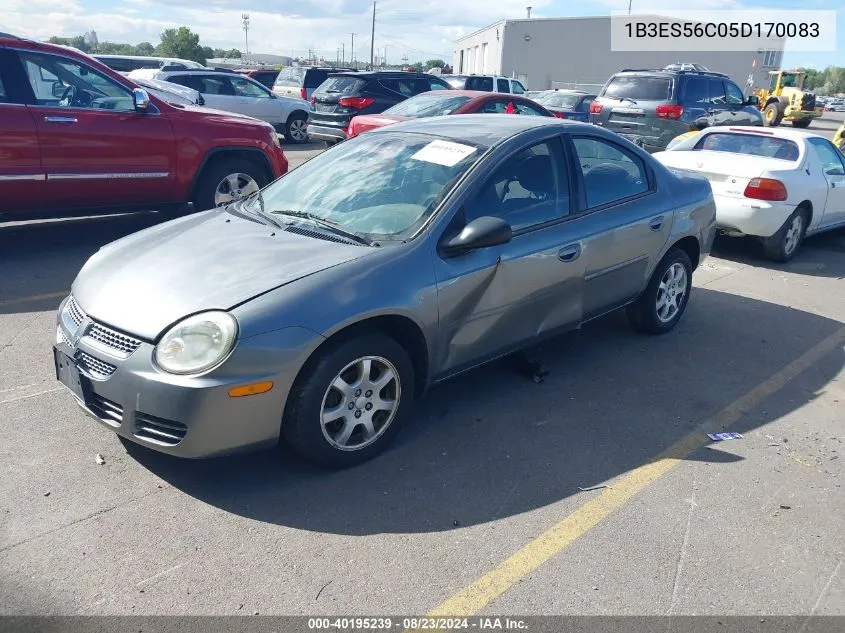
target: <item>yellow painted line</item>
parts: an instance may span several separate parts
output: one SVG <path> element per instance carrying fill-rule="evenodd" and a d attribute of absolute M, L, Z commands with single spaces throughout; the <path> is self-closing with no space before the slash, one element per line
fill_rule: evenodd
<path fill-rule="evenodd" d="M 589 501 L 508 558 L 491 571 L 449 598 L 429 613 L 429 617 L 473 616 L 519 581 L 560 553 L 573 542 L 625 504 L 637 493 L 681 463 L 684 459 L 710 442 L 706 434 L 720 431 L 737 422 L 767 398 L 780 390 L 791 380 L 845 342 L 845 326 L 823 340 L 794 361 L 738 399 L 659 455 L 652 461 L 635 469 L 614 483 L 612 487 Z"/>
<path fill-rule="evenodd" d="M 49 299 L 62 298 L 69 294 L 69 290 L 65 290 L 63 291 L 34 295 L 2 301 L 0 301 L 0 307 L 21 304 Z"/>

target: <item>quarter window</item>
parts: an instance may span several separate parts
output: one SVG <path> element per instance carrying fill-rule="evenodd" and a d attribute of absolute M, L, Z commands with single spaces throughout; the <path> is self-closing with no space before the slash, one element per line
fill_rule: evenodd
<path fill-rule="evenodd" d="M 499 166 L 477 194 L 463 207 L 467 223 L 481 216 L 495 216 L 506 220 L 515 231 L 561 218 L 569 213 L 569 187 L 565 177 L 560 154 L 550 142 L 543 142 L 520 152 Z"/>
<path fill-rule="evenodd" d="M 508 93 L 509 89 L 508 80 L 504 79 L 497 79 L 497 91 L 501 93 Z"/>
<path fill-rule="evenodd" d="M 646 169 L 639 157 L 610 142 L 596 138 L 581 137 L 574 138 L 573 142 L 583 178 L 588 209 L 616 202 L 647 192 L 649 187 Z"/>

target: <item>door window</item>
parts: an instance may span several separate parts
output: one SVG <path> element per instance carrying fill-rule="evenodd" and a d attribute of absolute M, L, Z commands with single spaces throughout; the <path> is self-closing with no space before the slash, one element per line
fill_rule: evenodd
<path fill-rule="evenodd" d="M 436 78 L 429 79 L 429 90 L 433 91 L 442 90 L 450 90 L 451 86 L 446 82 Z"/>
<path fill-rule="evenodd" d="M 487 102 L 480 107 L 478 111 L 479 113 L 502 114 L 506 113 L 508 101 L 503 100 L 493 100 Z"/>
<path fill-rule="evenodd" d="M 817 138 L 807 138 L 822 163 L 825 175 L 831 175 L 840 176 L 845 175 L 845 169 L 839 153 L 831 143 L 825 139 L 819 137 Z"/>
<path fill-rule="evenodd" d="M 548 116 L 542 111 L 538 107 L 526 102 L 516 102 L 515 106 L 517 113 L 522 115 L 537 116 Z"/>
<path fill-rule="evenodd" d="M 235 95 L 241 97 L 264 98 L 269 98 L 269 93 L 260 86 L 245 78 L 239 77 L 231 77 L 230 80 Z"/>
<path fill-rule="evenodd" d="M 466 79 L 465 89 L 470 90 L 475 90 L 489 92 L 494 92 L 494 83 L 492 77 L 485 77 L 471 76 Z"/>
<path fill-rule="evenodd" d="M 20 51 L 19 55 L 33 91 L 38 105 L 122 111 L 134 111 L 134 99 L 131 91 L 88 65 L 65 57 L 49 54 Z"/>
<path fill-rule="evenodd" d="M 727 100 L 727 104 L 734 106 L 740 106 L 745 103 L 745 99 L 741 90 L 732 82 L 726 80 L 725 84 Z"/>
<path fill-rule="evenodd" d="M 594 99 L 594 97 L 585 97 L 578 106 L 576 111 L 588 113 L 590 108 L 590 106 Z"/>
<path fill-rule="evenodd" d="M 709 81 L 702 77 L 688 77 L 685 87 L 685 100 L 689 105 L 697 104 L 701 104 L 705 105 L 710 103 Z"/>
<path fill-rule="evenodd" d="M 520 82 L 515 80 L 511 80 L 512 88 L 512 92 L 515 94 L 524 94 L 525 90 L 523 86 Z"/>
<path fill-rule="evenodd" d="M 200 87 L 199 92 L 205 94 L 227 96 L 235 96 L 229 77 L 208 75 L 200 76 Z"/>
<path fill-rule="evenodd" d="M 506 93 L 510 92 L 508 82 L 508 80 L 504 79 L 497 79 L 497 91 L 501 93 Z"/>
<path fill-rule="evenodd" d="M 572 139 L 583 177 L 588 209 L 620 201 L 647 192 L 649 188 L 646 168 L 638 157 L 624 149 L 604 139 L 581 137 Z"/>
<path fill-rule="evenodd" d="M 466 222 L 484 216 L 495 216 L 506 220 L 515 231 L 558 219 L 569 213 L 569 187 L 565 177 L 560 154 L 550 142 L 544 142 L 521 151 L 501 164 L 480 190 L 464 207 Z"/>

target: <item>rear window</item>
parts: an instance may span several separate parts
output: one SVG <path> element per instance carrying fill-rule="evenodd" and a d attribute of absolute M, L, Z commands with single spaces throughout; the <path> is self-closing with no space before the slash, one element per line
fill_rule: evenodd
<path fill-rule="evenodd" d="M 305 74 L 305 69 L 298 67 L 289 67 L 281 70 L 275 81 L 275 85 L 282 86 L 291 86 L 300 87 L 302 78 Z"/>
<path fill-rule="evenodd" d="M 664 101 L 671 98 L 672 78 L 661 77 L 626 75 L 617 75 L 610 81 L 601 95 L 619 99 L 628 99 L 648 101 Z"/>
<path fill-rule="evenodd" d="M 436 93 L 432 94 L 422 94 L 406 100 L 386 110 L 384 114 L 391 114 L 410 117 L 424 117 L 446 115 L 450 114 L 470 100 L 469 96 L 449 96 L 442 94 Z"/>
<path fill-rule="evenodd" d="M 740 154 L 744 154 L 790 161 L 797 161 L 799 154 L 799 149 L 796 143 L 788 139 L 752 134 L 742 134 L 722 132 L 711 132 L 703 137 L 693 149 L 700 151 L 705 150 Z"/>
<path fill-rule="evenodd" d="M 110 68 L 119 72 L 128 72 L 132 70 L 131 64 L 129 59 L 121 58 L 105 58 L 97 57 L 97 59 Z"/>
<path fill-rule="evenodd" d="M 366 81 L 355 77 L 341 76 L 334 76 L 326 79 L 319 87 L 317 91 L 321 94 L 336 94 L 342 96 L 348 96 L 360 93 L 363 88 L 366 84 Z"/>
<path fill-rule="evenodd" d="M 465 89 L 491 92 L 494 91 L 494 82 L 492 77 L 470 77 L 466 79 Z"/>

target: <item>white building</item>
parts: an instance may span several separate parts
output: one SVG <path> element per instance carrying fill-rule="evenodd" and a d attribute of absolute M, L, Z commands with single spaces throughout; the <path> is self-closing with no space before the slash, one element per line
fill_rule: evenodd
<path fill-rule="evenodd" d="M 612 74 L 625 68 L 656 69 L 677 62 L 692 62 L 701 64 L 711 70 L 727 74 L 741 87 L 745 87 L 750 74 L 755 88 L 768 85 L 768 72 L 780 68 L 783 52 L 783 41 L 776 50 L 691 52 L 635 52 L 611 50 L 611 17 L 604 16 L 576 18 L 541 18 L 502 20 L 459 39 L 455 44 L 452 67 L 455 74 L 493 74 L 519 78 L 530 91 L 573 86 L 600 88 Z"/>

